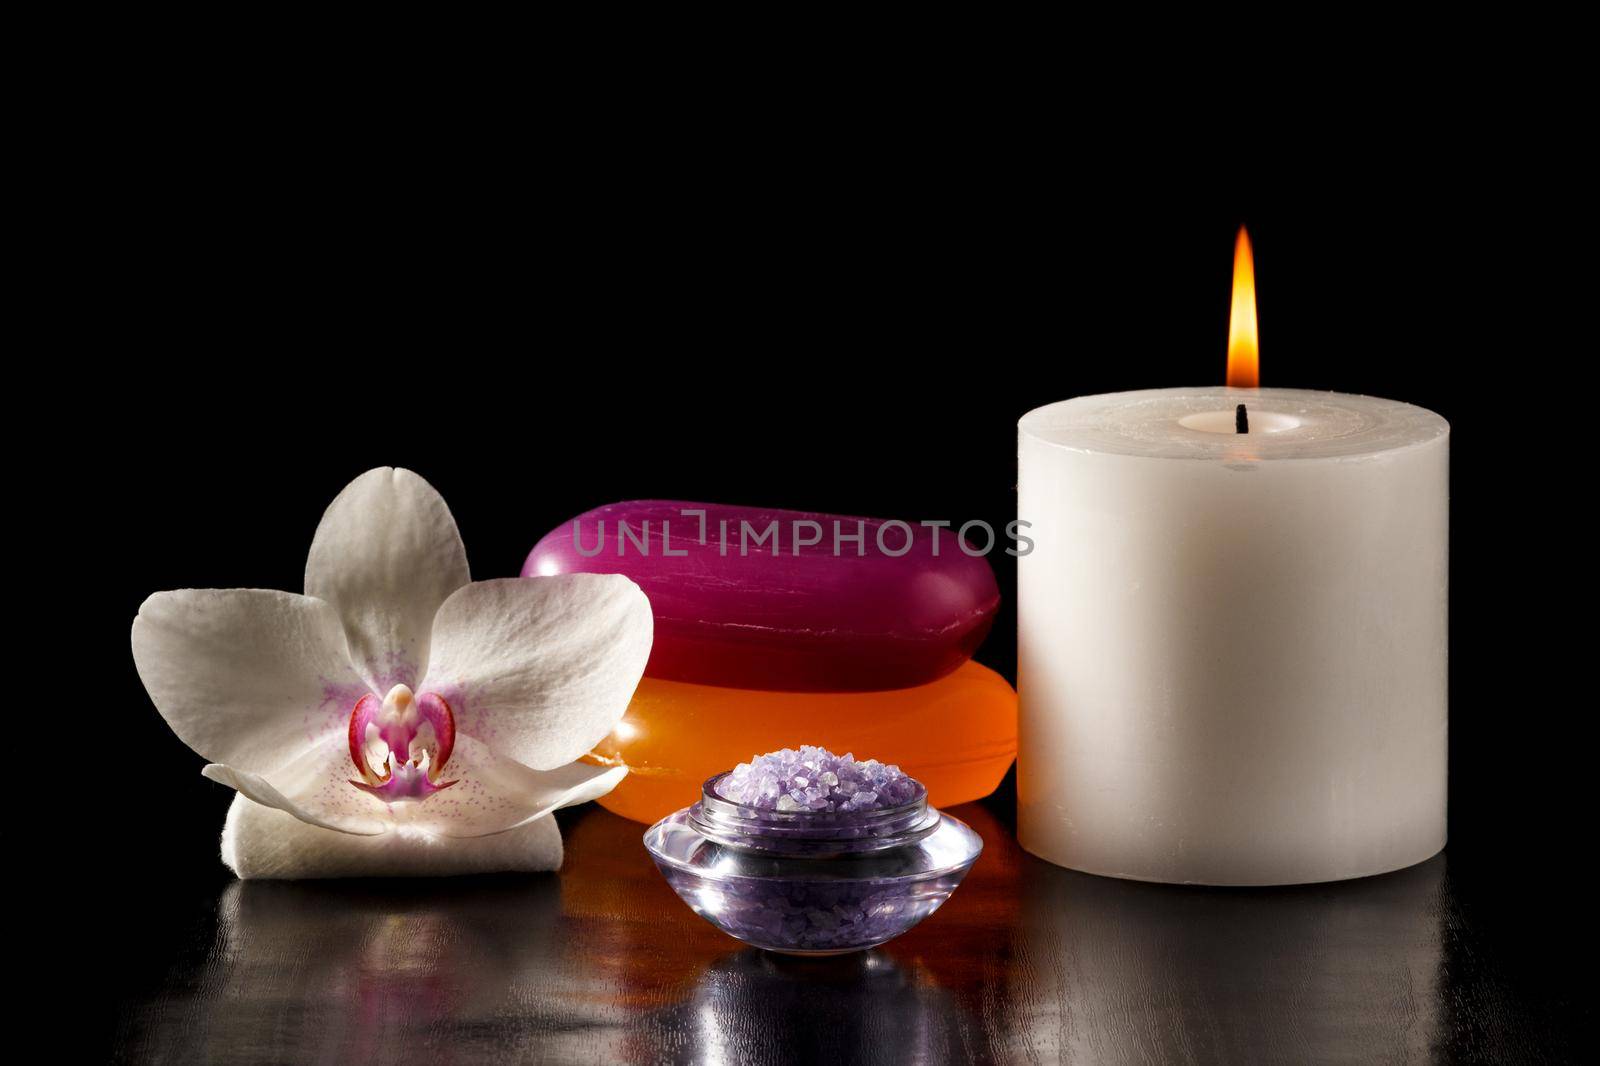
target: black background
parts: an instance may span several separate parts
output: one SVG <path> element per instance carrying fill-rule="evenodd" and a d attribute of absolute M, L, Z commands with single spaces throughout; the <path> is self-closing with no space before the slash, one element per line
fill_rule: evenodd
<path fill-rule="evenodd" d="M 1535 900 L 1521 952 L 1556 965 L 1575 868 L 1572 840 L 1587 834 L 1590 696 L 1576 682 L 1590 628 L 1567 613 L 1590 541 L 1578 524 L 1592 480 L 1565 469 L 1562 418 L 1583 348 L 1551 324 L 1576 287 L 1566 268 L 1573 210 L 1567 176 L 1504 128 L 1488 141 L 1461 128 L 1286 151 L 1156 152 L 1148 161 L 1000 135 L 980 147 L 931 142 L 903 150 L 865 135 L 827 156 L 776 143 L 724 144 L 718 167 L 688 166 L 689 152 L 651 141 L 598 162 L 580 150 L 547 169 L 512 166 L 519 148 L 469 139 L 448 159 L 400 148 L 375 155 L 330 137 L 289 156 L 235 138 L 209 143 L 185 172 L 142 173 L 158 145 L 144 144 L 93 209 L 92 253 L 78 266 L 88 300 L 60 319 L 67 336 L 99 345 L 91 388 L 72 385 L 56 431 L 69 447 L 32 467 L 63 512 L 64 572 L 82 574 L 70 631 L 89 636 L 73 685 L 93 722 L 83 756 L 117 788 L 87 787 L 68 800 L 108 836 L 85 869 L 125 871 L 126 900 L 213 895 L 228 876 L 215 851 L 231 792 L 198 776 L 203 760 L 171 735 L 141 689 L 126 642 L 129 623 L 147 593 L 176 587 L 300 588 L 305 552 L 323 508 L 347 481 L 376 464 L 412 467 L 439 488 L 457 516 L 475 578 L 515 574 L 537 538 L 570 515 L 611 500 L 645 497 L 760 504 L 856 514 L 1005 522 L 1015 515 L 1015 420 L 1029 408 L 1074 394 L 1222 381 L 1233 232 L 1248 223 L 1258 258 L 1263 384 L 1379 394 L 1427 406 L 1452 421 L 1450 855 L 1508 899 Z M 1002 617 L 977 657 L 1015 679 L 1014 560 L 996 553 Z M 113 998 L 139 979 L 133 962 L 103 978 Z M 143 943 L 133 927 L 116 955 L 136 959 Z M 121 810 L 138 810 L 137 830 L 117 830 Z"/>
<path fill-rule="evenodd" d="M 132 329 L 172 355 L 141 366 L 82 430 L 100 441 L 108 559 L 94 621 L 117 634 L 100 667 L 118 749 L 144 766 L 143 787 L 172 816 L 162 858 L 210 869 L 212 840 L 231 793 L 198 777 L 199 760 L 164 728 L 133 672 L 125 631 L 145 594 L 172 587 L 300 588 L 305 552 L 323 508 L 349 479 L 375 465 L 406 465 L 431 480 L 454 509 L 476 577 L 515 575 L 533 542 L 567 517 L 607 501 L 646 497 L 761 504 L 845 513 L 1003 523 L 1015 516 L 1015 420 L 1032 406 L 1082 393 L 1222 381 L 1234 229 L 1247 222 L 1257 250 L 1264 383 L 1400 397 L 1444 414 L 1452 431 L 1452 842 L 1463 847 L 1519 848 L 1546 828 L 1570 748 L 1558 739 L 1580 710 L 1564 692 L 1563 623 L 1543 611 L 1552 590 L 1570 585 L 1565 503 L 1545 495 L 1559 435 L 1545 429 L 1562 389 L 1532 401 L 1526 385 L 1561 373 L 1572 353 L 1537 345 L 1543 295 L 1524 240 L 1538 235 L 1529 220 L 1469 218 L 1466 197 L 1410 181 L 1258 204 L 1131 197 L 1045 225 L 1024 223 L 1041 206 L 1063 211 L 1072 194 L 1037 186 L 983 219 L 935 197 L 844 214 L 784 203 L 747 233 L 698 232 L 688 217 L 670 238 L 636 229 L 654 209 L 619 203 L 522 250 L 531 266 L 506 275 L 513 238 L 487 256 L 490 234 L 460 231 L 423 242 L 373 226 L 348 227 L 329 210 L 255 221 L 242 245 L 208 254 L 192 226 L 172 236 L 195 254 L 132 314 Z M 1014 559 L 991 555 L 1008 602 L 979 659 L 1015 678 Z"/>

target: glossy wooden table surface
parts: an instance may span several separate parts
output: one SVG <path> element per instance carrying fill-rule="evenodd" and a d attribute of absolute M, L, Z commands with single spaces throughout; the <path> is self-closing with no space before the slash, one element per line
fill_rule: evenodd
<path fill-rule="evenodd" d="M 985 837 L 985 855 L 948 904 L 922 925 L 879 951 L 829 960 L 790 960 L 743 947 L 691 914 L 658 876 L 639 843 L 642 827 L 592 806 L 562 813 L 568 854 L 562 875 L 409 882 L 218 883 L 217 889 L 143 917 L 147 958 L 125 976 L 115 1024 L 115 1057 L 122 1061 L 475 1063 L 480 1062 L 1291 1062 L 1508 1061 L 1576 1058 L 1571 1023 L 1588 1012 L 1575 990 L 1546 972 L 1513 913 L 1475 896 L 1451 854 L 1397 874 L 1337 885 L 1271 890 L 1194 889 L 1120 882 L 1057 869 L 1018 851 L 1003 799 L 952 809 Z"/>

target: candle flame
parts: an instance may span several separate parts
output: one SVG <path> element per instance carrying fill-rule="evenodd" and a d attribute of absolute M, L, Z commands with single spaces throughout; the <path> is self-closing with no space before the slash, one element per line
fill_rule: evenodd
<path fill-rule="evenodd" d="M 1255 287 L 1255 276 L 1252 247 L 1246 229 L 1241 226 L 1236 240 L 1227 355 L 1227 371 L 1226 384 L 1230 387 L 1254 388 L 1259 386 L 1259 345 Z"/>

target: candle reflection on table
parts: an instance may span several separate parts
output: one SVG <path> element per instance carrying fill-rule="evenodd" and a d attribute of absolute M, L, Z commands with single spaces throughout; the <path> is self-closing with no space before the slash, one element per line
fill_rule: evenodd
<path fill-rule="evenodd" d="M 1105 1061 L 1133 1056 L 1143 1061 L 1409 1061 L 1427 1056 L 1440 1031 L 1441 903 L 1447 860 L 1440 856 L 1394 874 L 1329 885 L 1262 889 L 1174 886 L 1109 879 L 1030 862 L 1019 924 L 1009 933 L 1024 965 L 1012 968 L 1004 1000 L 1015 1038 L 1006 1055 L 1028 1053 L 1062 1061 Z M 1405 1025 L 1396 1026 L 1395 1003 L 1407 1003 Z"/>

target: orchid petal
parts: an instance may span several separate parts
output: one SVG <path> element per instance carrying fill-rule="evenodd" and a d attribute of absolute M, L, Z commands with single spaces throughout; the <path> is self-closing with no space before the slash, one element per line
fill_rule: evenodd
<path fill-rule="evenodd" d="M 609 733 L 621 718 L 642 675 L 652 642 L 653 619 L 647 598 L 637 585 L 622 575 L 572 574 L 559 576 L 501 579 L 474 583 L 456 591 L 439 609 L 434 622 L 428 675 L 419 690 L 437 691 L 449 701 L 458 732 L 493 745 L 495 750 L 535 769 L 552 769 L 573 761 Z"/>
<path fill-rule="evenodd" d="M 607 767 L 575 762 L 551 771 L 538 771 L 496 754 L 475 738 L 460 735 L 447 774 L 456 784 L 417 802 L 393 804 L 390 809 L 396 822 L 402 827 L 448 837 L 477 837 L 510 831 L 558 808 L 597 797 L 610 791 L 626 775 L 626 767 Z"/>
<path fill-rule="evenodd" d="M 262 805 L 280 809 L 309 824 L 346 833 L 368 836 L 386 831 L 395 824 L 387 805 L 350 784 L 353 769 L 341 734 L 332 731 L 310 747 L 269 773 L 256 774 L 223 764 L 210 764 L 201 771 L 206 777 L 233 788 Z"/>
<path fill-rule="evenodd" d="M 153 594 L 143 604 L 133 624 L 131 642 L 137 671 L 159 712 L 180 739 L 204 757 L 248 772 L 270 772 L 345 718 L 366 687 L 350 667 L 340 620 L 331 606 L 320 600 L 281 591 L 249 590 L 183 590 Z"/>
<path fill-rule="evenodd" d="M 375 816 L 362 820 L 347 821 L 327 818 L 285 796 L 262 776 L 234 769 L 224 764 L 209 764 L 202 769 L 202 774 L 209 779 L 232 788 L 260 805 L 280 810 L 309 825 L 345 834 L 369 836 L 382 834 L 393 826 L 387 819 Z"/>
<path fill-rule="evenodd" d="M 469 839 L 443 838 L 399 828 L 377 836 L 355 836 L 323 829 L 257 803 L 240 794 L 230 808 L 221 842 L 222 860 L 242 879 L 357 877 L 411 877 L 477 874 L 507 871 L 546 871 L 560 868 L 563 853 L 560 830 L 549 815 L 500 834 Z"/>
<path fill-rule="evenodd" d="M 575 762 L 553 771 L 539 772 L 498 755 L 473 738 L 460 736 L 449 766 L 451 785 L 420 797 L 388 801 L 352 782 L 348 754 L 339 735 L 331 733 L 319 743 L 270 774 L 255 774 L 217 763 L 204 767 L 205 777 L 232 787 L 258 804 L 283 811 L 310 825 L 353 835 L 374 835 L 397 829 L 446 837 L 477 837 L 510 831 L 561 807 L 605 795 L 626 775 L 626 767 L 607 767 Z"/>
<path fill-rule="evenodd" d="M 397 682 L 413 685 L 428 660 L 430 631 L 437 607 L 470 580 L 465 551 L 454 520 L 442 497 L 424 479 L 409 470 L 379 467 L 353 480 L 327 508 L 313 540 L 305 571 L 305 593 L 329 601 L 341 617 L 353 662 L 372 689 L 381 694 Z"/>

